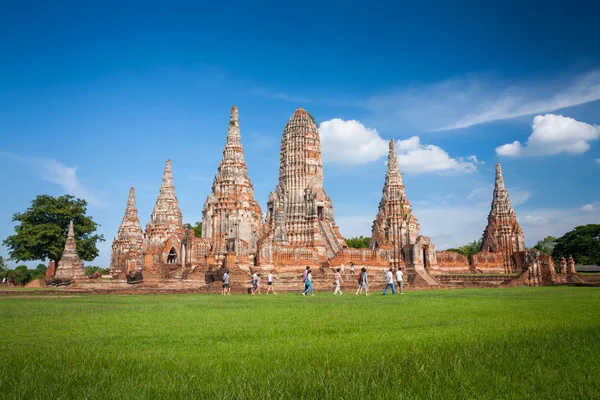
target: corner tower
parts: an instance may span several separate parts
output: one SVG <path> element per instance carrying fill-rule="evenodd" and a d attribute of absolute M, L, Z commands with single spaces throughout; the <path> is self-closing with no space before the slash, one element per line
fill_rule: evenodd
<path fill-rule="evenodd" d="M 262 225 L 262 211 L 254 196 L 254 190 L 248 174 L 248 169 L 244 159 L 244 154 L 241 139 L 237 107 L 233 106 L 231 110 L 228 132 L 222 158 L 215 176 L 211 192 L 205 202 L 203 212 L 202 237 L 211 240 L 214 254 L 223 255 L 232 250 L 239 256 L 248 256 L 248 261 L 252 261 L 257 251 L 257 244 Z"/>
<path fill-rule="evenodd" d="M 144 247 L 144 264 L 145 268 L 157 270 L 160 265 L 168 264 L 181 265 L 181 242 L 184 232 L 184 228 L 182 224 L 182 214 L 179 208 L 174 186 L 172 174 L 171 161 L 167 160 L 158 197 L 152 213 L 150 222 L 147 223 L 146 228 L 143 249 Z"/>
<path fill-rule="evenodd" d="M 118 231 L 117 237 L 113 239 L 110 269 L 111 275 L 117 275 L 121 273 L 126 273 L 130 271 L 141 267 L 143 263 L 143 233 L 141 228 L 136 205 L 135 190 L 131 186 L 128 198 L 125 213 Z"/>
<path fill-rule="evenodd" d="M 376 218 L 373 223 L 370 247 L 374 249 L 382 247 L 395 247 L 398 255 L 404 245 L 413 245 L 420 233 L 420 229 L 418 221 L 413 214 L 411 205 L 406 195 L 406 190 L 402 180 L 402 173 L 400 170 L 395 149 L 394 139 L 389 142 L 389 148 L 387 168 L 384 186 L 382 192 L 382 196 Z"/>
<path fill-rule="evenodd" d="M 526 250 L 523 232 L 517 220 L 516 214 L 510 202 L 509 196 L 505 186 L 500 163 L 496 163 L 496 167 L 495 184 L 490 212 L 488 216 L 488 224 L 483 233 L 483 242 L 482 251 L 487 252 L 502 253 L 505 257 L 505 264 L 510 265 L 513 252 Z"/>
<path fill-rule="evenodd" d="M 266 228 L 274 243 L 302 247 L 315 247 L 320 254 L 332 258 L 346 245 L 334 220 L 332 202 L 323 188 L 323 172 L 319 132 L 313 119 L 304 109 L 299 108 L 293 114 L 285 126 L 282 137 L 280 155 L 279 183 L 274 191 L 269 194 L 266 222 Z"/>

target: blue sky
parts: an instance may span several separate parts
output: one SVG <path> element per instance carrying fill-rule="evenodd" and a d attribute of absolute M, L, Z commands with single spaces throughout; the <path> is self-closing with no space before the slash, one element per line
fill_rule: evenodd
<path fill-rule="evenodd" d="M 229 2 L 221 5 L 186 2 L 26 1 L 0 5 L 0 172 L 4 190 L 0 200 L 0 237 L 13 233 L 12 213 L 24 211 L 37 194 L 72 194 L 89 200 L 89 211 L 108 240 L 100 245 L 100 257 L 90 264 L 109 265 L 110 243 L 120 224 L 130 186 L 135 186 L 141 223 L 147 223 L 158 193 L 165 160 L 171 158 L 178 199 L 186 222 L 198 221 L 220 159 L 232 104 L 239 106 L 242 141 L 256 196 L 264 210 L 269 192 L 277 185 L 280 140 L 284 125 L 297 107 L 306 108 L 321 125 L 326 190 L 334 202 L 336 220 L 344 236 L 369 235 L 384 181 L 387 140 L 396 139 L 408 194 L 422 230 L 441 249 L 478 239 L 484 229 L 492 193 L 495 162 L 501 161 L 510 196 L 530 246 L 548 234 L 559 236 L 580 224 L 600 222 L 600 59 L 596 16 L 600 9 L 594 2 L 505 2 L 491 5 L 480 2 L 337 3 Z M 0 246 L 0 255 L 7 257 L 7 249 Z"/>

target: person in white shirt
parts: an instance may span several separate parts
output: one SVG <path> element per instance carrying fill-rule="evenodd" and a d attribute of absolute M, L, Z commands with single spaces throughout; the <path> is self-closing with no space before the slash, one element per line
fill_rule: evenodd
<path fill-rule="evenodd" d="M 355 275 L 355 270 L 354 263 L 351 262 L 351 266 L 350 269 L 351 275 Z"/>
<path fill-rule="evenodd" d="M 398 269 L 396 272 L 396 282 L 397 282 L 400 294 L 403 294 L 403 273 L 402 268 L 398 268 Z"/>
<path fill-rule="evenodd" d="M 387 295 L 387 289 L 391 287 L 393 296 L 394 295 L 396 295 L 396 291 L 395 286 L 393 280 L 393 270 L 391 267 L 385 274 L 386 286 L 384 290 L 383 295 Z"/>
<path fill-rule="evenodd" d="M 343 294 L 341 290 L 341 286 L 340 286 L 342 281 L 340 272 L 341 268 L 338 268 L 333 277 L 334 277 L 334 281 L 335 289 L 333 294 L 334 296 L 339 292 L 340 295 L 344 295 Z"/>
<path fill-rule="evenodd" d="M 253 275 L 253 282 L 252 295 L 259 294 L 260 294 L 260 278 L 259 274 L 255 273 Z"/>
<path fill-rule="evenodd" d="M 266 294 L 267 296 L 270 291 L 274 294 L 277 294 L 274 292 L 273 285 L 273 277 L 272 272 L 269 272 L 268 276 L 267 277 L 267 290 Z"/>
<path fill-rule="evenodd" d="M 343 263 L 342 263 L 340 267 L 340 273 L 341 273 L 343 274 L 345 270 L 345 267 Z"/>

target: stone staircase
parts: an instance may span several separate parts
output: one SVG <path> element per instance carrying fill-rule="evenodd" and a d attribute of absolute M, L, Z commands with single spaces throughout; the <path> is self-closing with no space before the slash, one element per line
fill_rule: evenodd
<path fill-rule="evenodd" d="M 330 260 L 342 249 L 330 224 L 325 224 L 321 219 L 319 222 L 320 230 L 322 235 L 325 239 L 327 251 L 327 255 Z"/>

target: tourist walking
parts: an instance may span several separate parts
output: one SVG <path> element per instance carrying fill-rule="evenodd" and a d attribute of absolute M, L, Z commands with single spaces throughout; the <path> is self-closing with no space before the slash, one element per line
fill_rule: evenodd
<path fill-rule="evenodd" d="M 339 271 L 342 275 L 345 271 L 345 267 L 343 263 L 342 263 L 340 267 L 340 271 Z"/>
<path fill-rule="evenodd" d="M 368 290 L 368 274 L 366 270 L 367 269 L 363 267 L 362 269 L 361 267 L 361 271 L 359 274 L 359 285 L 357 290 L 355 294 L 360 295 L 364 289 L 366 297 L 367 296 L 369 295 Z"/>
<path fill-rule="evenodd" d="M 222 282 L 222 295 L 230 295 L 230 279 L 229 272 L 227 269 L 223 275 Z"/>
<path fill-rule="evenodd" d="M 272 272 L 269 272 L 268 276 L 267 277 L 267 283 L 268 287 L 267 288 L 266 294 L 267 296 L 269 292 L 273 292 L 271 293 L 276 294 L 274 291 L 273 286 L 273 277 Z"/>
<path fill-rule="evenodd" d="M 350 267 L 350 271 L 351 275 L 355 275 L 355 271 L 354 264 L 352 261 L 350 264 L 351 265 Z"/>
<path fill-rule="evenodd" d="M 402 293 L 403 295 L 403 272 L 401 267 L 400 266 L 396 272 L 396 281 L 398 285 L 398 289 L 401 295 Z"/>
<path fill-rule="evenodd" d="M 312 296 L 315 296 L 314 291 L 314 289 L 312 279 L 312 273 L 310 269 L 308 269 L 306 281 L 305 283 L 307 287 L 303 293 L 303 296 L 305 296 L 307 292 L 309 292 L 310 291 Z"/>
<path fill-rule="evenodd" d="M 387 295 L 387 289 L 391 287 L 393 296 L 394 295 L 396 295 L 396 291 L 393 279 L 393 270 L 394 269 L 390 268 L 389 269 L 385 274 L 386 286 L 384 290 L 383 295 Z"/>
<path fill-rule="evenodd" d="M 311 267 L 307 266 L 303 273 L 303 280 L 304 286 L 303 293 L 308 287 L 307 278 L 310 268 Z"/>
<path fill-rule="evenodd" d="M 259 274 L 255 273 L 253 277 L 253 286 L 252 295 L 259 294 L 260 294 L 260 283 L 261 279 Z"/>
<path fill-rule="evenodd" d="M 335 289 L 333 295 L 335 296 L 339 291 L 340 296 L 344 294 L 342 292 L 341 289 L 341 285 L 342 281 L 341 276 L 340 270 L 341 272 L 341 268 L 338 268 L 336 272 L 334 274 L 334 281 Z"/>

